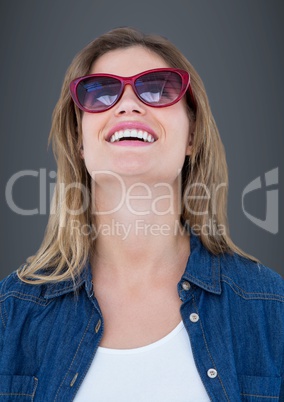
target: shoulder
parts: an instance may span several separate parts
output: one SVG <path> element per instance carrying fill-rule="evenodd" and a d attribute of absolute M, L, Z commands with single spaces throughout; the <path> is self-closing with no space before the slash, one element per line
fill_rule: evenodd
<path fill-rule="evenodd" d="M 33 300 L 41 299 L 42 297 L 44 285 L 36 285 L 28 284 L 22 281 L 18 276 L 16 271 L 15 271 L 1 281 L 0 282 L 0 303 L 11 297 L 13 297 L 25 300 L 29 300 L 29 299 Z"/>
<path fill-rule="evenodd" d="M 88 264 L 85 268 L 75 280 L 69 279 L 53 282 L 48 280 L 42 283 L 34 282 L 36 283 L 31 282 L 27 283 L 20 279 L 17 273 L 22 267 L 12 273 L 1 281 L 0 282 L 0 307 L 3 302 L 16 300 L 29 301 L 37 304 L 44 305 L 48 304 L 53 300 L 59 299 L 62 296 L 69 294 L 73 297 L 74 293 L 78 294 L 78 292 L 86 281 L 92 287 L 90 276 L 91 276 Z"/>
<path fill-rule="evenodd" d="M 242 297 L 254 298 L 275 299 L 284 302 L 284 281 L 282 277 L 272 269 L 264 265 L 234 253 L 233 255 L 225 254 L 220 257 L 221 280 L 229 285 L 244 296 Z"/>
<path fill-rule="evenodd" d="M 74 291 L 81 286 L 81 282 L 75 289 L 72 281 L 53 282 L 46 282 L 41 284 L 35 283 L 26 283 L 20 279 L 16 270 L 0 282 L 0 328 L 6 328 L 9 324 L 13 326 L 17 326 L 24 322 L 27 315 L 29 316 L 29 321 L 31 321 L 31 317 L 37 317 L 47 308 L 52 305 L 51 310 L 49 307 L 48 311 L 56 311 L 58 304 L 62 302 L 61 294 L 62 295 L 70 294 L 72 297 L 66 298 L 64 306 L 73 306 L 74 298 Z"/>
<path fill-rule="evenodd" d="M 42 286 L 30 285 L 20 280 L 16 271 L 5 278 L 0 282 L 0 334 L 2 329 L 6 329 L 9 325 L 9 323 L 13 322 L 12 326 L 15 330 L 19 322 L 23 321 L 25 316 L 31 312 L 31 308 L 37 308 L 46 306 L 46 302 L 42 296 Z"/>
<path fill-rule="evenodd" d="M 204 288 L 213 290 L 217 293 L 222 292 L 221 288 L 234 291 L 235 295 L 241 296 L 244 299 L 258 299 L 275 300 L 280 301 L 284 306 L 284 281 L 282 277 L 272 269 L 260 263 L 254 261 L 235 252 L 215 254 L 208 250 L 199 237 L 191 234 L 190 239 L 191 254 L 187 264 L 186 273 L 189 280 L 193 280 L 198 284 L 203 284 Z"/>

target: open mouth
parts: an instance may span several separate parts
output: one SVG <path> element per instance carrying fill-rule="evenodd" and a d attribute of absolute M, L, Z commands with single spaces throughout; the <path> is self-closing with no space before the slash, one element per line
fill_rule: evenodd
<path fill-rule="evenodd" d="M 147 131 L 132 129 L 128 129 L 124 130 L 121 130 L 117 131 L 113 134 L 111 136 L 109 140 L 110 143 L 125 141 L 125 140 L 132 141 L 140 141 L 145 142 L 152 143 L 156 141 L 153 135 L 148 133 Z"/>

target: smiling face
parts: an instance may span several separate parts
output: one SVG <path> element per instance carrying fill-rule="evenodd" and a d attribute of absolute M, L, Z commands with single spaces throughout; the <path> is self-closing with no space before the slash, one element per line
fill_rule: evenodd
<path fill-rule="evenodd" d="M 102 170 L 114 172 L 124 179 L 132 179 L 150 183 L 166 182 L 171 184 L 175 182 L 184 162 L 185 156 L 190 154 L 193 129 L 195 124 L 190 120 L 184 98 L 172 106 L 160 108 L 154 108 L 143 103 L 137 98 L 130 85 L 126 85 L 124 92 L 120 100 L 110 109 L 101 113 L 83 113 L 82 120 L 82 138 L 83 148 L 82 155 L 89 173 Z M 107 53 L 100 57 L 92 66 L 90 73 L 108 73 L 128 77 L 150 69 L 170 67 L 159 55 L 141 46 L 135 46 L 124 49 L 118 49 Z M 131 140 L 125 140 L 125 138 L 135 137 Z"/>

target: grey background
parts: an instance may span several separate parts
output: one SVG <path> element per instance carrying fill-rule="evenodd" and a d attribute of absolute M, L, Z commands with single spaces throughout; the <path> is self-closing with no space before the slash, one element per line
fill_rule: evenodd
<path fill-rule="evenodd" d="M 229 170 L 229 198 L 228 213 L 232 239 L 241 248 L 257 257 L 266 265 L 283 274 L 283 216 L 282 212 L 283 164 L 283 80 L 284 65 L 283 60 L 284 2 L 275 0 L 268 1 L 254 0 L 189 0 L 136 2 L 123 0 L 116 2 L 60 0 L 38 1 L 27 0 L 20 2 L 4 0 L 0 3 L 1 95 L 0 122 L 1 144 L 1 206 L 1 252 L 0 279 L 18 267 L 28 256 L 33 254 L 40 245 L 47 221 L 47 215 L 21 216 L 10 210 L 5 199 L 5 186 L 12 175 L 21 170 L 30 170 L 46 172 L 46 199 L 42 201 L 41 208 L 47 202 L 54 179 L 49 177 L 56 169 L 51 149 L 47 150 L 47 141 L 53 109 L 58 98 L 65 71 L 76 53 L 93 38 L 115 27 L 128 25 L 138 28 L 148 33 L 157 33 L 168 37 L 187 57 L 195 67 L 204 81 L 216 121 L 225 145 Z M 272 187 L 279 190 L 279 232 L 273 235 L 253 224 L 242 212 L 241 195 L 246 185 L 259 176 L 263 179 L 265 172 L 279 167 L 279 184 Z M 28 177 L 18 181 L 13 194 L 15 202 L 23 208 L 35 208 L 39 206 L 39 180 L 35 177 Z M 261 219 L 265 219 L 266 199 L 265 188 L 248 195 L 245 206 L 248 212 Z"/>

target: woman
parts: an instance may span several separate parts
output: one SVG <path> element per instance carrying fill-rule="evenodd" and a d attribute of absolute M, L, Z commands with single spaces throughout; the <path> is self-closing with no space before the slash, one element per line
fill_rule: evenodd
<path fill-rule="evenodd" d="M 281 277 L 238 249 L 230 239 L 226 219 L 227 173 L 224 151 L 201 79 L 186 58 L 167 40 L 158 36 L 148 36 L 129 28 L 119 28 L 103 35 L 84 48 L 73 61 L 65 77 L 62 92 L 54 113 L 51 136 L 58 165 L 57 185 L 45 238 L 38 252 L 22 267 L 1 283 L 0 401 L 143 401 L 165 402 L 208 401 L 279 401 L 283 376 L 284 292 Z"/>

